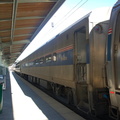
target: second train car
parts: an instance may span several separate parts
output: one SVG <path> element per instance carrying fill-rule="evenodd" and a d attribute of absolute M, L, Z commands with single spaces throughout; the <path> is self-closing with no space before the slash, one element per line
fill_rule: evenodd
<path fill-rule="evenodd" d="M 110 116 L 117 120 L 120 120 L 120 0 L 118 0 L 118 1 L 114 6 L 112 10 L 111 18 L 110 18 L 108 34 L 107 49 L 107 61 L 106 65 L 107 71 L 107 76 L 108 86 L 110 97 Z"/>

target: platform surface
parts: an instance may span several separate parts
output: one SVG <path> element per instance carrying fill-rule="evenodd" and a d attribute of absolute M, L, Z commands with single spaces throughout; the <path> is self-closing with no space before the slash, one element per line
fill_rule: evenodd
<path fill-rule="evenodd" d="M 86 120 L 80 116 L 69 109 L 60 103 L 49 96 L 43 92 L 26 81 L 20 78 L 19 76 L 12 72 L 11 72 L 9 73 L 10 77 L 8 75 L 6 78 L 6 90 L 3 91 L 4 97 L 4 104 L 2 114 L 0 114 L 0 120 Z"/>

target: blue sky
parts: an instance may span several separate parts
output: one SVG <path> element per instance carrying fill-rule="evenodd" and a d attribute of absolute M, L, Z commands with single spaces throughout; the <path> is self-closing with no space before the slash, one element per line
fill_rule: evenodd
<path fill-rule="evenodd" d="M 72 7 L 72 6 L 81 1 L 81 2 L 85 1 L 83 2 L 87 1 L 84 5 L 83 7 L 82 5 L 83 8 L 91 10 L 99 7 L 108 6 L 112 6 L 118 1 L 116 0 L 87 0 L 89 1 L 85 0 L 66 0 L 65 4 L 67 5 Z M 68 4 L 66 4 L 66 3 L 67 3 Z"/>
<path fill-rule="evenodd" d="M 57 35 L 59 33 L 64 29 L 82 17 L 86 14 L 93 10 L 97 8 L 104 7 L 111 7 L 118 1 L 116 0 L 66 0 L 60 8 L 55 14 L 49 21 L 36 37 L 34 39 L 32 42 L 25 50 L 17 60 L 19 61 L 20 60 L 24 59 L 24 58 L 44 44 L 53 37 Z M 46 36 L 47 33 L 47 38 Z"/>

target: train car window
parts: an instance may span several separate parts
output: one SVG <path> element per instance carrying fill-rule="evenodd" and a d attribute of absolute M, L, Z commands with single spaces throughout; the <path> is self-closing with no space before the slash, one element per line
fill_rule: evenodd
<path fill-rule="evenodd" d="M 34 63 L 35 62 L 31 62 L 30 61 L 29 66 L 32 66 Z"/>
<path fill-rule="evenodd" d="M 35 60 L 35 65 L 38 65 L 39 63 L 39 59 Z"/>
<path fill-rule="evenodd" d="M 120 89 L 120 73 L 119 75 L 120 67 L 120 13 L 119 11 L 117 18 L 115 30 L 115 56 L 114 54 L 115 58 L 114 57 L 115 61 L 114 59 L 115 70 L 115 75 L 116 85 L 117 89 Z"/>
<path fill-rule="evenodd" d="M 28 64 L 28 63 L 26 63 L 25 65 L 27 68 Z"/>
<path fill-rule="evenodd" d="M 52 60 L 52 59 L 51 55 L 47 56 L 46 57 L 46 63 L 53 61 Z"/>
<path fill-rule="evenodd" d="M 53 60 L 54 62 L 57 61 L 57 54 L 55 52 L 53 55 Z"/>
<path fill-rule="evenodd" d="M 30 66 L 30 63 L 28 63 L 28 66 Z"/>
<path fill-rule="evenodd" d="M 40 64 L 43 64 L 44 62 L 44 57 L 40 58 Z"/>

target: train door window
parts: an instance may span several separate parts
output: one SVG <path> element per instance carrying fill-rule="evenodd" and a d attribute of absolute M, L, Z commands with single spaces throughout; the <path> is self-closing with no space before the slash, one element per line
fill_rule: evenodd
<path fill-rule="evenodd" d="M 86 41 L 87 43 L 86 38 L 86 27 L 84 26 L 82 27 L 78 30 L 75 32 L 75 43 L 76 49 L 75 47 L 76 51 L 76 59 L 77 57 L 76 62 L 76 70 L 77 76 L 76 77 L 78 82 L 86 82 L 87 71 L 86 66 Z"/>
<path fill-rule="evenodd" d="M 77 62 L 82 63 L 86 63 L 86 27 L 84 26 L 82 27 L 77 31 L 76 32 L 76 45 L 75 43 L 76 47 L 77 57 Z"/>
<path fill-rule="evenodd" d="M 114 59 L 115 71 L 115 75 L 116 85 L 117 89 L 120 89 L 120 73 L 119 75 L 120 69 L 120 13 L 119 11 L 117 18 L 115 30 L 115 49 L 114 53 L 115 51 L 114 56 L 115 56 Z"/>
<path fill-rule="evenodd" d="M 57 61 L 57 54 L 55 52 L 53 55 L 53 60 L 54 62 Z"/>

